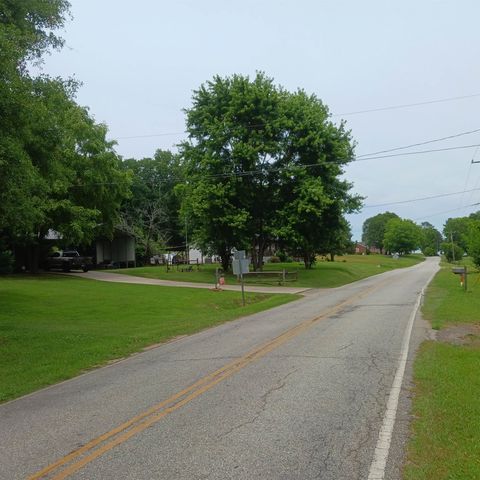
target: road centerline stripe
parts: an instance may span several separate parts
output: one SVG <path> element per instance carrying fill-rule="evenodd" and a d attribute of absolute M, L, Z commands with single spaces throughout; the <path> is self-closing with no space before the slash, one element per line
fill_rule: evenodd
<path fill-rule="evenodd" d="M 274 338 L 254 348 L 247 353 L 195 382 L 189 386 L 111 430 L 97 437 L 78 449 L 73 451 L 29 477 L 28 480 L 37 480 L 49 478 L 53 480 L 63 480 L 100 456 L 156 423 L 169 414 L 177 410 L 243 368 L 267 354 L 308 329 L 314 324 L 339 312 L 347 305 L 370 294 L 394 280 L 390 279 L 379 284 L 367 288 L 358 293 L 351 296 L 317 316 L 306 320 L 291 328 Z M 67 465 L 61 472 L 57 470 Z"/>

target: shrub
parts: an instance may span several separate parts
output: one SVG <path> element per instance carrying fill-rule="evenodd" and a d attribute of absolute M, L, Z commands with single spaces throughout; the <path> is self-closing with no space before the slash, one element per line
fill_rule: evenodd
<path fill-rule="evenodd" d="M 277 253 L 276 251 L 276 256 L 279 258 L 280 262 L 285 263 L 290 263 L 293 261 L 291 257 L 288 256 L 286 252 L 282 251 L 278 251 Z"/>
<path fill-rule="evenodd" d="M 272 256 L 269 261 L 271 262 L 269 263 L 279 263 L 281 262 L 281 258 L 280 260 L 279 256 Z"/>

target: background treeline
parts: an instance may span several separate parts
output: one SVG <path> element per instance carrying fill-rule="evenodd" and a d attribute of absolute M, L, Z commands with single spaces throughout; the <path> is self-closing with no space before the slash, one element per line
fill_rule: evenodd
<path fill-rule="evenodd" d="M 406 254 L 420 249 L 424 255 L 431 256 L 443 253 L 449 262 L 459 260 L 466 254 L 470 255 L 476 265 L 480 267 L 480 211 L 464 217 L 450 218 L 445 222 L 442 234 L 428 222 L 424 222 L 419 225 L 408 219 L 402 219 L 394 213 L 390 212 L 381 213 L 366 220 L 363 225 L 362 240 L 370 249 L 378 250 L 383 253 L 393 253 Z"/>

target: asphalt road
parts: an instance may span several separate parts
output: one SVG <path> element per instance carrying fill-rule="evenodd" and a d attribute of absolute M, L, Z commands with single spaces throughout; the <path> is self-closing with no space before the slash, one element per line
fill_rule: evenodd
<path fill-rule="evenodd" d="M 109 479 L 343 479 L 367 479 L 378 450 L 379 431 L 392 414 L 385 415 L 395 376 L 406 353 L 402 349 L 419 293 L 438 266 L 438 258 L 408 269 L 396 270 L 336 289 L 311 292 L 300 300 L 171 342 L 120 362 L 0 406 L 0 479 L 38 478 Z M 408 378 L 410 355 L 400 400 L 384 478 L 397 479 L 401 465 L 408 413 Z M 421 329 L 417 319 L 411 343 L 418 343 Z"/>

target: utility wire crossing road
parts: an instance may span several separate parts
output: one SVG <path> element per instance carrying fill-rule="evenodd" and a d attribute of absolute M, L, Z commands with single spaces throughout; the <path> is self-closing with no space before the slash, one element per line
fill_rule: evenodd
<path fill-rule="evenodd" d="M 421 291 L 438 267 L 438 260 L 431 259 L 410 269 L 393 271 L 340 288 L 312 293 L 301 300 L 210 329 L 168 344 L 4 405 L 0 407 L 0 448 L 1 478 L 58 479 L 227 479 L 311 479 L 365 479 L 396 478 L 402 458 L 402 449 L 390 448 L 412 328 Z"/>

